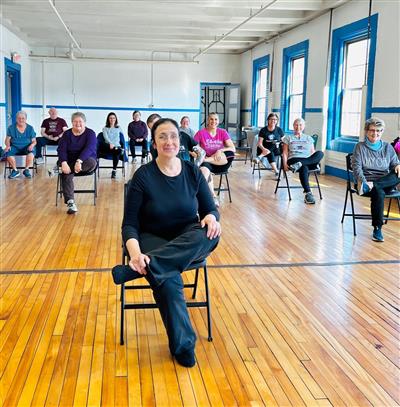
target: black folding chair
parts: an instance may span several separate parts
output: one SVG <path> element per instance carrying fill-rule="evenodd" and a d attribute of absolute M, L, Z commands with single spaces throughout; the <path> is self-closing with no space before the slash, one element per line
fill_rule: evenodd
<path fill-rule="evenodd" d="M 353 227 L 353 235 L 356 236 L 356 219 L 372 219 L 371 214 L 361 213 L 355 213 L 353 194 L 358 195 L 357 187 L 354 183 L 353 171 L 352 166 L 352 153 L 346 154 L 346 174 L 347 174 L 345 199 L 342 216 L 341 223 L 345 222 L 344 221 L 345 217 L 352 217 Z M 384 216 L 385 224 L 390 220 L 395 220 L 399 221 L 400 219 L 399 217 L 390 217 L 390 212 L 392 201 L 392 199 L 396 199 L 397 201 L 399 213 L 400 213 L 400 191 L 395 191 L 395 192 L 385 195 L 385 199 L 389 199 L 387 210 Z M 346 212 L 348 200 L 350 200 L 351 213 Z"/>

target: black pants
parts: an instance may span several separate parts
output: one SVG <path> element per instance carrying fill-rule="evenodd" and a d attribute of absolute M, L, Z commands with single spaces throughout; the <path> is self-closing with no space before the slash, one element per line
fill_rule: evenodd
<path fill-rule="evenodd" d="M 383 224 L 384 202 L 385 197 L 385 193 L 388 193 L 392 188 L 397 186 L 400 182 L 400 180 L 395 172 L 391 171 L 390 173 L 373 182 L 373 187 L 369 193 L 365 195 L 371 197 L 371 206 L 372 226 L 381 227 Z"/>
<path fill-rule="evenodd" d="M 130 139 L 129 142 L 132 158 L 135 158 L 136 156 L 135 150 L 135 146 L 141 146 L 142 148 L 142 159 L 144 159 L 146 157 L 147 153 L 147 141 L 148 140 L 144 139 L 140 142 L 137 141 L 133 139 Z"/>
<path fill-rule="evenodd" d="M 235 154 L 231 151 L 224 151 L 224 153 L 228 161 L 226 164 L 222 165 L 217 165 L 207 162 L 203 162 L 200 167 L 205 167 L 209 169 L 211 173 L 215 174 L 219 174 L 227 171 L 230 167 L 231 166 L 234 159 Z"/>
<path fill-rule="evenodd" d="M 113 167 L 114 170 L 116 170 L 118 165 L 119 160 L 121 159 L 122 153 L 122 149 L 120 146 L 116 146 L 112 149 L 110 149 L 110 145 L 106 143 L 101 143 L 99 146 L 99 151 L 101 155 L 105 156 L 112 155 Z M 100 157 L 103 158 L 105 157 Z M 122 159 L 123 161 L 123 156 Z"/>
<path fill-rule="evenodd" d="M 58 141 L 56 141 L 50 140 L 45 137 L 37 137 L 36 140 L 37 140 L 36 149 L 36 158 L 42 158 L 42 150 L 45 145 L 58 145 Z"/>
<path fill-rule="evenodd" d="M 281 154 L 279 148 L 275 145 L 277 144 L 272 144 L 268 143 L 270 144 L 264 144 L 262 145 L 270 151 L 270 153 L 265 156 L 267 159 L 269 163 L 276 162 L 276 156 Z M 262 152 L 260 148 L 258 146 L 257 148 L 257 154 L 258 156 L 263 153 Z"/>
<path fill-rule="evenodd" d="M 320 151 L 315 151 L 310 157 L 304 158 L 293 157 L 287 160 L 287 165 L 291 165 L 297 162 L 301 162 L 302 166 L 299 170 L 299 175 L 300 181 L 305 193 L 310 192 L 311 190 L 309 184 L 309 170 L 317 168 L 316 167 L 322 159 L 324 155 L 324 153 Z"/>
<path fill-rule="evenodd" d="M 67 162 L 71 170 L 70 174 L 61 173 L 61 179 L 64 201 L 66 204 L 70 199 L 74 199 L 74 184 L 73 180 L 75 175 L 74 170 L 75 162 Z M 83 161 L 81 166 L 82 168 L 80 174 L 84 175 L 96 169 L 97 163 L 96 159 L 90 157 Z M 57 164 L 61 167 L 61 162 Z"/>
<path fill-rule="evenodd" d="M 183 282 L 181 274 L 191 263 L 205 259 L 218 245 L 219 238 L 210 240 L 206 235 L 206 228 L 201 228 L 199 223 L 187 226 L 176 238 L 169 240 L 147 233 L 142 233 L 140 237 L 141 250 L 151 258 L 146 277 L 153 291 L 153 295 L 159 309 L 168 336 L 170 352 L 175 355 L 195 348 L 196 336 L 190 320 L 183 291 Z"/>

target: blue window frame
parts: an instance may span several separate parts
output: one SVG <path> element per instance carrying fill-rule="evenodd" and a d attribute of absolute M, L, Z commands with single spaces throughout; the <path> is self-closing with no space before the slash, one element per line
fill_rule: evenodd
<path fill-rule="evenodd" d="M 378 14 L 373 14 L 370 19 L 366 18 L 336 29 L 332 33 L 331 67 L 330 76 L 330 82 L 328 106 L 328 133 L 327 148 L 330 149 L 343 152 L 352 152 L 356 143 L 359 141 L 358 137 L 351 137 L 341 134 L 341 127 L 342 107 L 344 83 L 344 73 L 345 67 L 347 46 L 353 42 L 367 39 L 369 30 L 369 49 L 368 53 L 366 108 L 366 117 L 361 117 L 361 121 L 371 116 L 372 108 L 373 80 L 375 63 L 376 45 Z"/>
<path fill-rule="evenodd" d="M 304 41 L 283 49 L 282 77 L 281 118 L 281 123 L 285 132 L 290 131 L 292 124 L 290 119 L 295 117 L 292 115 L 300 115 L 304 118 L 306 102 L 307 77 L 308 65 L 308 60 L 309 40 Z M 295 80 L 294 75 L 299 76 L 299 71 L 303 70 L 303 85 L 301 90 L 298 86 L 293 86 Z"/>
<path fill-rule="evenodd" d="M 252 126 L 259 126 L 261 127 L 265 125 L 268 112 L 268 100 L 269 66 L 269 55 L 256 59 L 253 62 L 252 92 L 252 99 L 251 122 Z M 260 88 L 265 88 L 265 92 L 260 90 Z M 261 119 L 260 115 L 262 115 L 264 120 Z M 263 84 L 261 82 L 266 86 L 259 86 Z M 260 123 L 261 120 L 263 123 Z"/>
<path fill-rule="evenodd" d="M 5 101 L 6 127 L 12 123 L 15 123 L 16 114 L 21 108 L 21 65 L 14 63 L 8 58 L 4 57 L 5 89 Z"/>

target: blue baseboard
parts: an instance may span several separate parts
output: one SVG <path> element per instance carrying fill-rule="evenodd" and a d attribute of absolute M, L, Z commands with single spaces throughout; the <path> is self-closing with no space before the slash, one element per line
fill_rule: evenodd
<path fill-rule="evenodd" d="M 339 178 L 346 179 L 347 179 L 347 174 L 346 170 L 341 169 L 326 165 L 325 168 L 325 174 L 334 176 Z"/>

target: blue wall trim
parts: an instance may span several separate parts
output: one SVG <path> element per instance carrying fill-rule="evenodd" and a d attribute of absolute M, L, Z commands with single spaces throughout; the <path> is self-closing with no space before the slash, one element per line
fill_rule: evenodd
<path fill-rule="evenodd" d="M 131 111 L 138 110 L 142 111 L 167 112 L 192 112 L 196 113 L 200 112 L 200 109 L 182 108 L 157 108 L 135 107 L 126 107 L 104 106 L 83 106 L 65 105 L 61 105 L 51 104 L 46 106 L 46 108 L 54 107 L 58 109 L 62 109 L 85 110 L 105 110 L 114 111 L 112 110 L 119 111 Z M 21 106 L 28 108 L 42 108 L 42 105 L 30 104 L 24 104 Z"/>
<path fill-rule="evenodd" d="M 341 169 L 326 165 L 325 168 L 325 174 L 330 175 L 347 180 L 347 174 L 346 170 Z"/>
<path fill-rule="evenodd" d="M 400 107 L 374 107 L 372 108 L 371 109 L 371 113 L 400 113 Z"/>
<path fill-rule="evenodd" d="M 10 110 L 12 115 L 12 121 L 14 124 L 16 117 L 16 112 L 21 109 L 22 98 L 21 75 L 21 65 L 13 62 L 8 58 L 4 57 L 4 77 L 5 89 L 4 87 L 5 95 L 5 121 L 6 127 L 8 123 L 7 116 L 7 110 Z M 8 99 L 8 91 L 7 93 L 8 85 L 7 72 L 13 73 L 13 78 L 11 81 L 11 90 L 13 98 L 10 102 Z M 11 104 L 10 109 L 8 109 L 10 103 Z"/>
<path fill-rule="evenodd" d="M 0 102 L 0 107 L 5 107 L 6 105 L 6 103 L 4 102 Z"/>
<path fill-rule="evenodd" d="M 344 54 L 346 43 L 350 41 L 366 38 L 368 34 L 368 18 L 363 19 L 333 30 L 332 39 L 331 61 L 330 84 L 328 106 L 328 131 L 327 148 L 335 150 L 340 148 L 341 139 L 340 128 L 341 108 L 342 86 L 343 67 L 345 55 Z M 374 75 L 377 33 L 378 19 L 378 14 L 373 14 L 370 19 L 370 43 L 367 80 L 368 89 L 366 103 L 366 118 L 371 117 L 372 107 L 373 83 Z"/>
<path fill-rule="evenodd" d="M 280 113 L 281 109 L 279 108 L 274 108 L 273 107 L 272 112 L 276 113 Z"/>
<path fill-rule="evenodd" d="M 305 113 L 322 113 L 323 111 L 323 109 L 321 108 L 306 108 L 304 109 Z"/>
<path fill-rule="evenodd" d="M 251 122 L 252 126 L 256 126 L 256 121 L 258 109 L 256 98 L 256 92 L 257 84 L 259 77 L 259 70 L 264 68 L 268 68 L 267 77 L 267 107 L 268 105 L 268 99 L 269 79 L 270 75 L 269 68 L 269 55 L 267 55 L 254 60 L 253 60 L 252 83 L 252 99 L 251 118 Z M 268 112 L 265 113 L 268 114 Z"/>
<path fill-rule="evenodd" d="M 252 109 L 241 109 L 240 111 L 243 113 L 250 112 L 252 112 Z"/>
<path fill-rule="evenodd" d="M 309 40 L 304 41 L 283 49 L 282 75 L 281 110 L 282 115 L 281 120 L 283 131 L 289 131 L 289 82 L 291 74 L 291 61 L 296 58 L 304 57 L 304 72 L 303 95 L 303 106 L 302 117 L 304 117 L 306 106 L 307 80 L 308 64 L 308 58 Z"/>
<path fill-rule="evenodd" d="M 24 103 L 20 106 L 23 108 L 42 108 L 42 105 L 36 104 L 26 104 Z"/>

